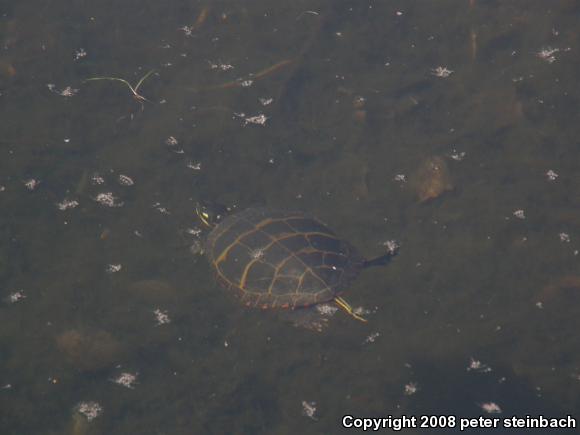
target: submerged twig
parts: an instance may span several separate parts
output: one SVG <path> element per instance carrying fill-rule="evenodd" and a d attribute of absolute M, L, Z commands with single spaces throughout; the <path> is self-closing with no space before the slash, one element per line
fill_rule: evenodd
<path fill-rule="evenodd" d="M 315 15 L 318 19 L 318 23 L 311 32 L 310 36 L 302 48 L 296 56 L 292 58 L 282 60 L 259 71 L 231 81 L 201 89 L 197 88 L 188 88 L 190 91 L 199 92 L 230 89 L 250 86 L 253 81 L 259 80 L 269 76 L 282 70 L 286 70 L 288 78 L 285 79 L 280 87 L 279 95 L 283 95 L 288 83 L 294 75 L 306 54 L 316 40 L 321 28 L 323 20 L 319 17 L 319 13 L 315 11 L 303 11 L 297 18 L 298 21 L 304 14 Z"/>
<path fill-rule="evenodd" d="M 247 77 L 238 79 L 217 85 L 208 88 L 202 89 L 202 91 L 221 90 L 247 86 L 247 83 L 255 80 L 259 80 L 295 62 L 297 59 L 285 59 L 258 72 L 253 74 L 249 74 Z M 198 89 L 190 89 L 194 91 L 198 91 Z"/>
<path fill-rule="evenodd" d="M 192 26 L 192 30 L 198 30 L 205 22 L 209 14 L 210 7 L 208 6 L 204 6 L 200 12 L 196 20 Z"/>
<path fill-rule="evenodd" d="M 185 25 L 179 29 L 184 32 L 186 36 L 192 36 L 193 32 L 199 30 L 205 22 L 209 15 L 210 7 L 208 6 L 203 7 L 194 23 L 190 26 Z"/>

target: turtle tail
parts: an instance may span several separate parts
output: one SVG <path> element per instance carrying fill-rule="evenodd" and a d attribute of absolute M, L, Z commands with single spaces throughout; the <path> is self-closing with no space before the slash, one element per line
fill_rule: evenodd
<path fill-rule="evenodd" d="M 392 258 L 398 254 L 399 247 L 396 245 L 391 247 L 386 254 L 370 259 L 365 259 L 362 264 L 362 267 L 365 268 L 377 266 L 383 266 L 389 263 Z"/>

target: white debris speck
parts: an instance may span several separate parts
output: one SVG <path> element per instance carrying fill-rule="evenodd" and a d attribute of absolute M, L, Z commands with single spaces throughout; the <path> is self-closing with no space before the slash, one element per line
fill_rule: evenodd
<path fill-rule="evenodd" d="M 268 118 L 263 114 L 258 115 L 250 117 L 244 117 L 245 125 L 250 124 L 255 124 L 264 126 L 265 125 Z"/>
<path fill-rule="evenodd" d="M 199 235 L 203 232 L 201 228 L 196 227 L 194 228 L 187 228 L 185 231 L 186 233 L 195 237 L 199 237 Z"/>
<path fill-rule="evenodd" d="M 318 313 L 324 316 L 328 316 L 329 317 L 334 315 L 339 310 L 336 306 L 328 304 L 319 304 L 315 306 Z"/>
<path fill-rule="evenodd" d="M 6 187 L 2 185 L 0 185 L 0 192 L 4 192 L 6 189 Z"/>
<path fill-rule="evenodd" d="M 408 396 L 415 394 L 419 389 L 417 383 L 413 382 L 409 382 L 411 383 L 406 384 L 404 388 L 404 394 Z"/>
<path fill-rule="evenodd" d="M 224 346 L 225 348 L 229 347 L 229 344 L 227 340 L 225 341 L 224 342 Z"/>
<path fill-rule="evenodd" d="M 126 372 L 124 372 L 115 378 L 111 379 L 112 382 L 130 389 L 133 389 L 135 384 L 137 383 L 137 373 L 134 374 Z"/>
<path fill-rule="evenodd" d="M 540 301 L 538 302 L 536 302 L 535 306 L 539 309 L 543 309 L 544 307 L 542 302 Z"/>
<path fill-rule="evenodd" d="M 94 173 L 91 178 L 91 183 L 94 185 L 99 185 L 104 184 L 105 181 L 104 178 L 97 173 Z"/>
<path fill-rule="evenodd" d="M 572 240 L 571 239 L 568 233 L 561 232 L 560 234 L 559 232 L 559 238 L 561 242 L 565 242 L 568 243 Z"/>
<path fill-rule="evenodd" d="M 365 339 L 363 343 L 364 344 L 374 343 L 376 340 L 380 335 L 380 333 L 378 332 L 374 332 L 365 338 Z"/>
<path fill-rule="evenodd" d="M 355 308 L 351 311 L 355 314 L 359 316 L 365 316 L 371 313 L 371 311 L 361 306 Z"/>
<path fill-rule="evenodd" d="M 456 161 L 460 161 L 464 159 L 466 155 L 466 152 L 458 152 L 454 149 L 450 155 L 448 156 L 452 159 Z"/>
<path fill-rule="evenodd" d="M 109 273 L 114 273 L 118 272 L 122 269 L 122 265 L 120 264 L 109 264 L 105 269 L 106 272 Z"/>
<path fill-rule="evenodd" d="M 234 67 L 234 66 L 230 64 L 221 63 L 221 62 L 216 63 L 209 61 L 208 62 L 210 66 L 210 69 L 214 70 L 227 71 L 235 68 Z"/>
<path fill-rule="evenodd" d="M 92 401 L 88 402 L 81 402 L 76 405 L 75 410 L 86 417 L 87 421 L 91 421 L 97 417 L 103 412 L 103 408 L 99 403 Z"/>
<path fill-rule="evenodd" d="M 556 61 L 556 59 L 555 54 L 559 52 L 561 50 L 558 48 L 554 48 L 547 46 L 549 47 L 544 47 L 538 52 L 536 54 L 537 57 L 549 63 L 552 63 Z"/>
<path fill-rule="evenodd" d="M 128 176 L 120 174 L 118 178 L 119 184 L 126 186 L 130 186 L 134 185 L 134 181 Z"/>
<path fill-rule="evenodd" d="M 179 28 L 186 36 L 191 36 L 193 32 L 194 28 L 194 26 L 184 26 Z"/>
<path fill-rule="evenodd" d="M 178 144 L 178 140 L 173 136 L 169 136 L 165 141 L 165 144 L 168 146 L 175 146 Z"/>
<path fill-rule="evenodd" d="M 69 86 L 61 90 L 56 89 L 56 85 L 48 83 L 50 84 L 47 84 L 48 89 L 52 92 L 65 97 L 71 97 L 75 95 L 79 90 L 80 89 L 75 89 Z"/>
<path fill-rule="evenodd" d="M 486 402 L 488 403 L 483 403 L 479 404 L 480 408 L 484 411 L 489 414 L 495 414 L 502 413 L 502 411 L 499 405 L 493 402 Z"/>
<path fill-rule="evenodd" d="M 26 296 L 22 290 L 18 290 L 20 291 L 11 292 L 6 299 L 7 302 L 11 303 L 15 303 L 25 298 L 26 298 Z"/>
<path fill-rule="evenodd" d="M 524 210 L 520 209 L 515 211 L 514 210 L 513 214 L 516 218 L 521 219 L 525 219 L 525 214 Z"/>
<path fill-rule="evenodd" d="M 169 318 L 168 313 L 166 310 L 164 311 L 160 309 L 156 309 L 152 312 L 154 313 L 157 324 L 157 325 L 161 325 L 170 323 L 171 321 L 170 316 Z"/>
<path fill-rule="evenodd" d="M 394 179 L 395 181 L 403 183 L 407 181 L 407 178 L 405 174 L 396 174 L 394 177 Z"/>
<path fill-rule="evenodd" d="M 558 177 L 559 176 L 556 172 L 551 169 L 545 173 L 545 174 L 549 182 L 550 181 L 555 181 Z"/>
<path fill-rule="evenodd" d="M 100 204 L 109 207 L 122 207 L 124 204 L 124 202 L 118 200 L 118 198 L 111 192 L 105 192 L 97 195 L 94 200 Z"/>
<path fill-rule="evenodd" d="M 69 209 L 76 208 L 79 204 L 79 202 L 75 200 L 70 200 L 65 198 L 64 200 L 58 203 L 56 203 L 57 208 L 62 211 L 68 210 Z"/>
<path fill-rule="evenodd" d="M 356 96 L 353 100 L 353 104 L 355 108 L 361 108 L 364 106 L 366 102 L 366 98 L 362 96 Z"/>
<path fill-rule="evenodd" d="M 249 254 L 251 259 L 256 260 L 260 260 L 264 255 L 264 249 L 262 248 L 256 248 L 258 249 L 251 250 Z"/>
<path fill-rule="evenodd" d="M 274 100 L 273 98 L 258 98 L 258 101 L 264 106 L 270 105 Z"/>
<path fill-rule="evenodd" d="M 159 202 L 152 204 L 152 207 L 162 214 L 166 214 L 167 215 L 171 214 L 167 208 L 162 206 Z"/>
<path fill-rule="evenodd" d="M 403 12 L 401 11 L 396 11 L 396 15 L 398 16 L 402 16 L 403 14 Z"/>
<path fill-rule="evenodd" d="M 314 420 L 318 420 L 315 416 L 317 410 L 316 406 L 316 402 L 314 402 L 302 401 L 302 414 L 305 416 L 310 418 Z"/>
<path fill-rule="evenodd" d="M 383 241 L 383 246 L 385 246 L 390 254 L 393 254 L 398 251 L 398 250 L 400 246 L 398 242 L 394 240 L 388 240 L 384 242 Z"/>
<path fill-rule="evenodd" d="M 24 184 L 27 189 L 31 191 L 35 189 L 40 183 L 41 182 L 35 179 L 30 179 L 25 181 L 24 180 Z"/>
<path fill-rule="evenodd" d="M 473 371 L 481 373 L 487 373 L 492 371 L 491 367 L 487 366 L 489 365 L 484 364 L 480 361 L 473 358 L 470 358 L 470 362 L 467 368 L 467 371 Z"/>
<path fill-rule="evenodd" d="M 197 171 L 201 170 L 202 166 L 200 162 L 189 162 L 187 165 L 187 167 L 193 170 Z"/>
<path fill-rule="evenodd" d="M 75 50 L 74 56 L 74 60 L 77 60 L 82 58 L 86 56 L 87 54 L 87 53 L 84 48 L 81 48 L 76 51 Z"/>
<path fill-rule="evenodd" d="M 71 97 L 77 94 L 79 90 L 80 89 L 76 89 L 69 86 L 68 86 L 57 93 L 60 93 L 58 94 L 64 97 Z"/>
<path fill-rule="evenodd" d="M 252 86 L 253 82 L 253 80 L 248 79 L 240 81 L 240 86 L 243 87 L 248 87 Z"/>
<path fill-rule="evenodd" d="M 438 67 L 431 69 L 431 74 L 437 77 L 442 78 L 446 78 L 450 76 L 454 71 L 442 66 L 438 66 Z"/>
<path fill-rule="evenodd" d="M 313 320 L 303 321 L 297 321 L 292 324 L 296 327 L 303 328 L 316 332 L 322 332 L 328 325 L 329 319 L 325 317 L 321 317 Z"/>

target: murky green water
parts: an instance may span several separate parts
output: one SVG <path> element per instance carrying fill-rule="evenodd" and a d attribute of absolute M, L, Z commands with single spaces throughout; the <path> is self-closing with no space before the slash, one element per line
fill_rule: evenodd
<path fill-rule="evenodd" d="M 0 1 L 0 433 L 5 434 L 341 434 L 341 416 L 454 415 L 458 417 L 573 416 L 580 405 L 580 258 L 579 147 L 580 1 L 335 1 L 255 2 L 249 1 Z M 242 308 L 233 295 L 216 286 L 209 264 L 188 249 L 196 240 L 195 203 L 206 198 L 241 209 L 262 204 L 313 212 L 370 257 L 382 253 L 386 240 L 399 240 L 401 254 L 387 267 L 365 271 L 344 295 L 355 306 L 369 310 L 367 325 L 338 312 L 321 333 L 295 327 L 275 313 Z M 136 89 L 139 99 L 119 80 L 84 80 L 97 77 L 123 78 L 134 87 L 149 70 L 156 71 Z M 532 433 L 574 433 L 570 430 L 538 429 Z M 401 431 L 408 434 L 431 432 L 417 428 Z"/>

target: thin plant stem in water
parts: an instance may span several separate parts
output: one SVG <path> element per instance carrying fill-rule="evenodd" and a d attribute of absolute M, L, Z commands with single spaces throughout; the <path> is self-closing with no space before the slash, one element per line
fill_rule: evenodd
<path fill-rule="evenodd" d="M 137 82 L 135 86 L 133 86 L 126 80 L 121 78 L 115 77 L 96 77 L 90 78 L 85 80 L 85 82 L 92 81 L 103 80 L 118 81 L 123 83 L 129 88 L 133 95 L 133 97 L 143 105 L 143 102 L 146 101 L 151 102 L 146 98 L 138 93 L 139 88 L 144 82 L 155 70 L 150 70 Z"/>

